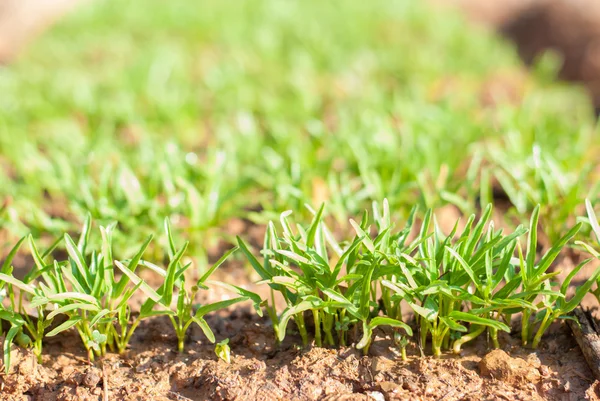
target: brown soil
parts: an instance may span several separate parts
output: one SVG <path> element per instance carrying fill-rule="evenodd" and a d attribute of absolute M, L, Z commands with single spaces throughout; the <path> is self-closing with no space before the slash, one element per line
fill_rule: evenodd
<path fill-rule="evenodd" d="M 205 340 L 199 329 L 192 329 L 184 355 L 176 354 L 174 336 L 168 320 L 154 319 L 139 328 L 126 355 L 109 354 L 103 361 L 88 364 L 75 333 L 68 333 L 46 344 L 43 364 L 38 365 L 30 351 L 14 348 L 12 371 L 8 376 L 0 376 L 0 400 L 302 400 L 561 400 L 598 399 L 597 385 L 566 325 L 559 325 L 537 352 L 522 349 L 517 339 L 507 335 L 502 339 L 503 349 L 490 352 L 483 337 L 466 349 L 461 357 L 447 355 L 440 359 L 419 356 L 418 350 L 409 348 L 409 360 L 405 363 L 391 347 L 384 331 L 380 333 L 368 356 L 362 356 L 356 349 L 297 348 L 298 338 L 290 335 L 281 346 L 275 345 L 273 334 L 267 323 L 239 308 L 226 319 L 214 316 L 209 322 L 215 329 L 218 340 L 229 336 L 232 350 L 231 364 L 218 360 L 213 351 L 213 346 Z"/>

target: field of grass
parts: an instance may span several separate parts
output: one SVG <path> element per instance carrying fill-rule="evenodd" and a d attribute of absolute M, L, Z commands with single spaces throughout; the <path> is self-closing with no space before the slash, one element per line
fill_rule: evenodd
<path fill-rule="evenodd" d="M 560 60 L 548 53 L 528 72 L 521 65 L 513 48 L 490 33 L 470 27 L 456 14 L 428 9 L 421 1 L 327 2 L 235 1 L 167 1 L 119 2 L 110 0 L 87 3 L 34 43 L 16 63 L 0 68 L 0 221 L 3 256 L 24 236 L 21 252 L 34 254 L 27 276 L 14 279 L 9 257 L 2 268 L 5 302 L 0 318 L 13 324 L 6 338 L 33 344 L 38 355 L 52 318 L 62 313 L 68 320 L 49 334 L 76 326 L 90 357 L 123 350 L 141 318 L 168 314 L 178 335 L 180 351 L 189 324 L 196 323 L 215 341 L 202 315 L 238 302 L 251 301 L 271 317 L 279 340 L 285 338 L 287 322 L 293 319 L 306 343 L 346 345 L 347 332 L 361 331 L 358 347 L 368 350 L 375 326 L 396 326 L 397 344 L 404 348 L 412 330 L 402 319 L 400 300 L 406 301 L 417 317 L 421 345 L 430 339 L 433 353 L 455 349 L 486 331 L 497 342 L 497 330 L 510 331 L 511 315 L 523 313 L 522 343 L 537 345 L 549 324 L 575 307 L 595 283 L 598 272 L 569 300 L 564 298 L 570 279 L 556 284 L 551 265 L 562 249 L 579 241 L 594 243 L 584 200 L 599 204 L 597 159 L 600 153 L 592 110 L 582 90 L 553 81 Z M 221 283 L 237 296 L 196 310 L 194 298 L 212 271 L 207 251 L 222 242 L 243 248 L 232 257 L 246 257 L 263 283 L 286 299 L 284 312 L 234 283 Z M 236 218 L 266 227 L 265 250 L 249 249 L 244 232 L 238 240 L 226 227 Z M 434 216 L 449 205 L 463 216 L 460 227 L 444 233 Z M 165 280 L 155 289 L 136 276 L 136 267 L 151 269 Z M 128 302 L 136 291 L 149 299 L 133 319 Z M 307 331 L 303 311 L 312 310 L 314 332 Z M 176 228 L 178 241 L 162 233 L 165 222 Z M 31 308 L 43 320 L 31 321 L 25 312 Z M 192 265 L 182 263 L 183 252 L 192 259 Z M 539 237 L 539 242 L 547 256 L 536 255 Z M 288 209 L 297 225 L 288 223 Z"/>

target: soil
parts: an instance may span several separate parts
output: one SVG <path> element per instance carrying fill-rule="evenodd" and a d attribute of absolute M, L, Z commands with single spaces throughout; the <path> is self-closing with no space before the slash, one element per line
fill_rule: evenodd
<path fill-rule="evenodd" d="M 447 355 L 440 359 L 421 357 L 417 348 L 409 348 L 409 361 L 402 361 L 384 332 L 380 332 L 367 357 L 352 348 L 330 349 L 313 347 L 305 349 L 298 349 L 299 338 L 290 335 L 280 346 L 275 344 L 273 333 L 267 322 L 243 309 L 237 309 L 227 319 L 215 315 L 208 321 L 215 330 L 218 340 L 229 337 L 232 355 L 230 365 L 218 359 L 211 344 L 205 340 L 198 328 L 191 330 L 185 353 L 179 355 L 175 350 L 175 338 L 168 320 L 156 318 L 141 326 L 134 337 L 129 350 L 123 355 L 110 354 L 101 361 L 91 364 L 86 359 L 76 333 L 70 332 L 48 342 L 45 348 L 42 364 L 37 364 L 31 351 L 14 347 L 11 374 L 0 377 L 0 400 L 277 400 L 562 400 L 599 399 L 598 387 L 566 325 L 557 325 L 537 352 L 520 348 L 518 339 L 507 335 L 502 339 L 503 349 L 490 351 L 484 337 L 480 338 L 459 357 Z"/>

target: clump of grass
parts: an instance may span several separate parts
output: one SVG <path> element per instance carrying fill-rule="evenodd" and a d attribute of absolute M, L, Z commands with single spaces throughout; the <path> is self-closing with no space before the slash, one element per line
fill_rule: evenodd
<path fill-rule="evenodd" d="M 373 337 L 373 329 L 381 324 L 404 329 L 403 333 L 395 331 L 393 336 L 404 355 L 407 342 L 405 335 L 412 336 L 412 331 L 402 319 L 401 301 L 406 301 L 414 313 L 418 331 L 418 344 L 423 350 L 430 340 L 433 356 L 440 356 L 445 349 L 460 353 L 464 344 L 487 332 L 494 347 L 499 347 L 498 331 L 511 332 L 513 315 L 522 314 L 520 331 L 523 345 L 537 347 L 544 333 L 553 322 L 564 317 L 578 305 L 600 276 L 600 268 L 567 301 L 566 292 L 572 279 L 589 260 L 584 261 L 573 270 L 561 284 L 553 281 L 562 273 L 558 270 L 548 272 L 555 259 L 580 228 L 579 223 L 553 244 L 541 258 L 537 259 L 539 206 L 535 208 L 528 229 L 521 226 L 509 234 L 495 228 L 490 204 L 478 219 L 472 214 L 459 234 L 459 221 L 448 235 L 443 233 L 430 209 L 425 213 L 415 238 L 409 241 L 415 220 L 415 210 L 409 217 L 407 225 L 400 231 L 393 230 L 388 205 L 384 201 L 382 210 L 375 204 L 373 208 L 376 227 L 370 227 L 366 212 L 360 224 L 350 220 L 356 235 L 349 241 L 341 243 L 336 241 L 324 222 L 323 207 L 317 212 L 310 226 L 291 225 L 287 213 L 282 214 L 280 221 L 283 233 L 280 238 L 273 223 L 269 224 L 262 253 L 264 260 L 262 264 L 253 256 L 244 242 L 239 238 L 240 246 L 256 271 L 271 288 L 272 293 L 280 292 L 288 306 L 279 313 L 272 302 L 267 307 L 278 339 L 283 341 L 288 321 L 293 318 L 304 344 L 308 344 L 311 333 L 316 345 L 347 345 L 347 332 L 362 331 L 362 337 L 355 345 L 367 351 Z M 304 311 L 311 311 L 315 332 L 309 333 Z M 526 251 L 522 250 L 521 240 L 527 232 Z"/>
<path fill-rule="evenodd" d="M 388 316 L 379 316 L 379 307 L 376 301 L 375 277 L 379 276 L 383 255 L 375 254 L 375 244 L 380 244 L 388 230 L 372 241 L 363 231 L 367 223 L 366 215 L 361 226 L 353 222 L 358 233 L 345 249 L 335 240 L 323 220 L 324 206 L 315 213 L 312 223 L 306 227 L 296 224 L 294 228 L 288 219 L 289 213 L 282 214 L 280 221 L 282 232 L 281 238 L 273 222 L 268 225 L 263 248 L 264 260 L 262 264 L 252 255 L 244 241 L 238 238 L 240 247 L 256 271 L 271 288 L 271 303 L 267 308 L 278 340 L 283 341 L 289 321 L 293 319 L 304 344 L 309 343 L 309 326 L 305 320 L 305 311 L 310 311 L 313 319 L 312 334 L 316 345 L 347 345 L 348 333 L 355 333 L 360 328 L 364 334 L 356 346 L 367 352 L 373 336 L 373 330 L 379 326 L 390 326 L 400 328 L 412 336 L 412 329 L 401 320 Z M 274 291 L 280 292 L 288 306 L 280 315 L 275 308 Z"/>
<path fill-rule="evenodd" d="M 403 320 L 402 302 L 406 302 L 414 315 L 417 329 L 417 343 L 423 351 L 430 341 L 432 354 L 438 358 L 446 349 L 460 354 L 463 345 L 487 332 L 493 347 L 499 347 L 498 331 L 511 332 L 514 315 L 521 314 L 520 332 L 523 345 L 537 348 L 545 332 L 554 321 L 565 318 L 591 290 L 597 297 L 600 267 L 567 300 L 567 291 L 573 278 L 591 259 L 584 260 L 561 282 L 555 282 L 562 272 L 550 269 L 557 257 L 583 225 L 578 223 L 549 247 L 541 257 L 537 255 L 540 206 L 535 207 L 528 228 L 520 226 L 508 234 L 496 228 L 492 218 L 492 206 L 488 204 L 478 219 L 472 214 L 460 230 L 458 220 L 448 234 L 443 233 L 431 208 L 420 219 L 414 207 L 403 228 L 396 231 L 388 203 L 385 199 L 381 206 L 374 202 L 372 218 L 365 212 L 360 222 L 349 220 L 353 231 L 349 241 L 338 241 L 325 222 L 324 205 L 317 211 L 308 208 L 314 217 L 308 226 L 291 222 L 290 212 L 281 213 L 278 230 L 273 222 L 268 223 L 260 262 L 240 237 L 237 244 L 261 279 L 271 290 L 271 299 L 265 302 L 255 293 L 228 283 L 209 281 L 210 276 L 237 248 L 230 249 L 192 285 L 186 274 L 192 263 L 182 264 L 188 242 L 177 248 L 168 218 L 164 222 L 169 264 L 163 268 L 143 258 L 152 239 L 151 235 L 130 259 L 114 260 L 112 249 L 113 224 L 100 228 L 101 243 L 95 250 L 91 240 L 92 218 L 88 216 L 77 242 L 66 233 L 40 254 L 31 236 L 22 238 L 11 250 L 0 271 L 0 295 L 5 299 L 0 310 L 0 319 L 10 323 L 3 346 L 5 368 L 10 366 L 10 347 L 13 342 L 33 347 L 37 358 L 41 357 L 43 339 L 73 328 L 77 329 L 91 361 L 109 351 L 124 353 L 138 325 L 145 319 L 157 316 L 168 316 L 174 327 L 179 352 L 183 352 L 187 330 L 196 323 L 212 343 L 216 338 L 203 316 L 243 301 L 251 301 L 259 316 L 264 306 L 272 322 L 277 341 L 284 341 L 290 320 L 294 322 L 304 346 L 313 341 L 318 346 L 344 346 L 352 344 L 367 354 L 379 327 L 385 327 L 404 357 L 413 329 Z M 21 281 L 13 276 L 12 259 L 27 238 L 35 264 Z M 222 286 L 237 295 L 233 298 L 199 306 L 194 303 L 198 291 L 208 289 L 207 284 Z M 136 273 L 142 267 L 149 269 L 163 279 L 156 290 Z M 134 313 L 128 303 L 138 291 L 145 298 L 139 313 Z M 587 202 L 588 218 L 594 232 L 600 239 L 600 229 L 590 202 Z M 67 253 L 64 259 L 52 259 L 53 250 L 62 244 Z M 281 312 L 276 308 L 275 293 L 279 293 L 287 305 Z M 228 350 L 223 344 L 218 347 L 219 356 L 225 358 Z M 53 326 L 54 319 L 61 314 L 67 318 L 61 323 Z M 600 256 L 590 245 L 580 243 L 596 257 Z M 27 308 L 34 309 L 37 318 L 32 318 Z"/>
<path fill-rule="evenodd" d="M 7 369 L 10 363 L 10 345 L 15 338 L 20 344 L 31 343 L 38 358 L 41 358 L 43 338 L 54 336 L 73 327 L 77 330 L 90 359 L 105 355 L 108 350 L 120 353 L 125 351 L 136 329 L 143 320 L 155 316 L 166 315 L 171 319 L 177 337 L 178 351 L 183 352 L 186 333 L 192 323 L 198 324 L 211 342 L 216 340 L 204 317 L 207 313 L 220 310 L 236 303 L 251 300 L 257 305 L 261 302 L 260 297 L 250 291 L 228 284 L 208 281 L 209 277 L 237 248 L 229 251 L 191 286 L 185 273 L 192 263 L 182 266 L 181 261 L 187 248 L 187 243 L 176 250 L 169 222 L 165 220 L 166 237 L 169 248 L 169 263 L 166 270 L 142 258 L 152 239 L 150 235 L 131 259 L 114 260 L 112 250 L 112 236 L 116 223 L 100 229 L 102 241 L 99 249 L 89 250 L 92 221 L 89 214 L 77 243 L 67 234 L 55 241 L 51 248 L 40 255 L 30 235 L 29 242 L 35 266 L 21 281 L 12 276 L 11 261 L 25 238 L 21 239 L 13 249 L 4 263 L 0 275 L 2 295 L 9 299 L 8 307 L 0 306 L 0 319 L 8 321 L 11 326 L 5 338 L 5 365 Z M 207 283 L 225 286 L 239 296 L 230 299 L 200 306 L 194 304 L 198 290 L 207 289 Z M 153 288 L 136 274 L 136 270 L 142 266 L 150 269 L 164 280 L 158 289 Z M 63 241 L 68 257 L 63 260 L 50 260 L 52 251 Z M 145 298 L 139 313 L 133 313 L 129 301 L 138 292 Z M 62 314 L 67 320 L 52 328 L 53 319 Z M 26 308 L 35 308 L 36 318 L 31 318 Z M 114 265 L 122 275 L 115 274 Z"/>

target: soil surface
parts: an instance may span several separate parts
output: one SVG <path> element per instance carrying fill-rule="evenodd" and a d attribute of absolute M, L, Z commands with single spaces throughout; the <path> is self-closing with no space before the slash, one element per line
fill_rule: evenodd
<path fill-rule="evenodd" d="M 43 363 L 39 365 L 30 351 L 14 347 L 11 374 L 0 377 L 0 400 L 291 400 L 564 400 L 599 399 L 598 387 L 566 325 L 557 325 L 536 352 L 521 348 L 517 338 L 506 335 L 502 340 L 502 349 L 490 351 L 483 337 L 467 348 L 461 356 L 446 355 L 442 358 L 422 357 L 416 348 L 409 348 L 409 361 L 403 362 L 382 330 L 367 357 L 354 349 L 298 348 L 299 338 L 288 336 L 282 345 L 275 345 L 273 332 L 266 322 L 242 309 L 237 309 L 227 318 L 213 317 L 208 321 L 215 330 L 218 339 L 230 338 L 232 356 L 230 364 L 218 359 L 214 353 L 214 348 L 196 327 L 191 331 L 185 353 L 179 355 L 175 349 L 175 338 L 168 319 L 156 318 L 141 326 L 125 355 L 110 354 L 103 360 L 90 365 L 75 333 L 70 332 L 48 342 L 44 350 Z"/>

